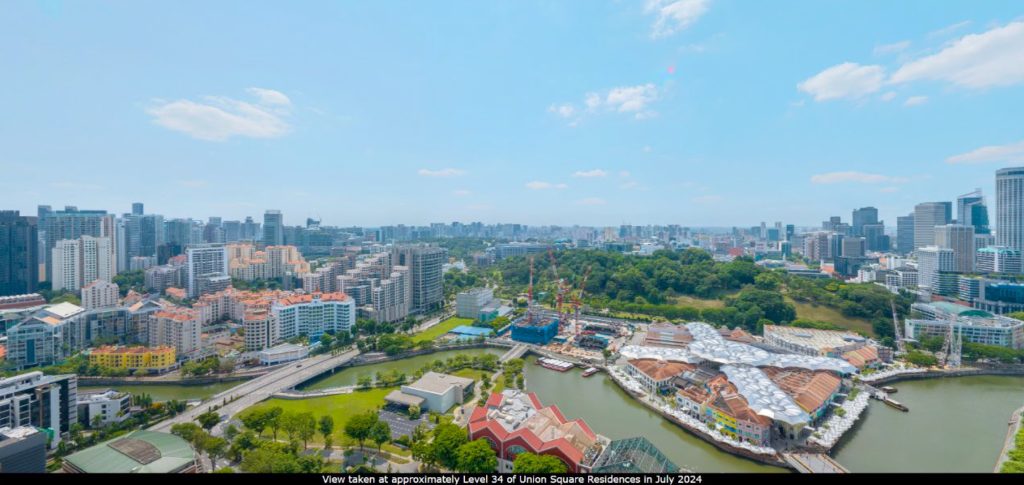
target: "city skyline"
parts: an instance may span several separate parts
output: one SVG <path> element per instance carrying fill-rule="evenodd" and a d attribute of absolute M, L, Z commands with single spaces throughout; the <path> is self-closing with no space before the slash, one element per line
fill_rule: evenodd
<path fill-rule="evenodd" d="M 65 2 L 13 3 L 0 37 L 10 50 L 0 57 L 0 69 L 13 74 L 0 100 L 8 114 L 0 125 L 0 206 L 34 216 L 37 204 L 130 213 L 132 202 L 144 201 L 147 213 L 176 217 L 261 220 L 265 209 L 281 209 L 287 225 L 300 225 L 309 216 L 335 226 L 423 225 L 450 221 L 594 226 L 677 224 L 698 227 L 743 227 L 776 220 L 808 227 L 833 214 L 848 218 L 853 209 L 874 205 L 889 228 L 923 201 L 949 201 L 980 187 L 994 216 L 994 171 L 1024 162 L 1020 130 L 1007 106 L 1022 100 L 1024 29 L 1018 4 L 999 2 L 931 9 L 925 2 L 761 5 L 721 0 L 654 1 L 647 2 L 321 5 L 301 11 L 233 4 L 199 5 L 123 5 L 115 9 Z M 380 29 L 370 18 L 387 18 L 392 28 Z"/>

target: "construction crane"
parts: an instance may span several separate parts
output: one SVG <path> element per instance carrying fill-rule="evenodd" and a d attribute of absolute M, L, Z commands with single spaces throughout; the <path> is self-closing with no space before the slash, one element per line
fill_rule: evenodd
<path fill-rule="evenodd" d="M 582 303 L 583 296 L 585 291 L 586 284 L 592 269 L 592 266 L 588 266 L 585 271 L 579 287 L 579 290 L 573 298 L 573 302 L 575 321 L 576 338 L 578 339 L 581 331 L 580 314 L 580 310 Z"/>
<path fill-rule="evenodd" d="M 563 312 L 563 305 L 565 289 L 564 282 L 559 276 L 557 266 L 557 262 L 553 250 L 549 248 L 548 253 L 554 278 L 556 302 L 555 308 L 558 320 L 560 333 L 563 330 L 566 324 Z"/>
<path fill-rule="evenodd" d="M 906 353 L 905 344 L 898 318 L 897 312 L 894 299 L 890 300 L 892 310 L 892 314 L 894 326 L 894 332 L 895 342 L 897 346 L 897 354 L 902 355 Z"/>
<path fill-rule="evenodd" d="M 948 368 L 960 368 L 962 357 L 962 330 L 956 331 L 956 324 L 957 322 L 956 317 L 950 317 L 949 322 L 949 329 L 945 336 L 942 353 L 943 353 L 943 365 Z"/>
<path fill-rule="evenodd" d="M 533 287 L 534 265 L 534 258 L 532 255 L 529 259 L 530 266 L 529 269 L 529 282 L 528 291 L 527 312 L 526 319 L 527 323 L 532 323 L 533 317 Z"/>

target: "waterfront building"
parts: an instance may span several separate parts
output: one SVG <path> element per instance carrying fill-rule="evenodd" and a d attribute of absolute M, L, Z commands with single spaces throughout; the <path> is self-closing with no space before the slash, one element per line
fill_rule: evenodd
<path fill-rule="evenodd" d="M 119 297 L 119 289 L 117 285 L 111 282 L 100 280 L 96 280 L 82 287 L 81 302 L 86 310 L 114 307 L 118 305 Z"/>
<path fill-rule="evenodd" d="M 144 430 L 138 430 L 72 454 L 63 459 L 62 472 L 67 473 L 99 473 L 108 474 L 153 473 L 171 474 L 184 473 L 197 473 L 202 470 L 196 452 L 187 441 L 173 434 Z"/>
<path fill-rule="evenodd" d="M 928 202 L 915 205 L 914 217 L 914 250 L 929 246 L 935 245 L 935 227 L 950 224 L 952 217 L 952 204 L 949 202 Z"/>
<path fill-rule="evenodd" d="M 243 317 L 244 341 L 246 351 L 258 351 L 272 347 L 280 339 L 278 331 L 268 307 L 247 309 Z"/>
<path fill-rule="evenodd" d="M 944 338 L 949 333 L 951 324 L 955 333 L 960 333 L 963 341 L 1019 349 L 1024 348 L 1024 321 L 993 314 L 988 312 L 946 302 L 928 304 L 918 303 L 912 304 L 912 310 L 921 314 L 921 319 L 905 319 L 905 335 L 909 338 L 917 340 L 935 336 Z"/>
<path fill-rule="evenodd" d="M 223 244 L 203 244 L 191 246 L 186 249 L 186 282 L 189 297 L 194 298 L 203 294 L 216 292 L 226 278 L 229 286 L 230 282 L 228 259 L 226 249 Z"/>
<path fill-rule="evenodd" d="M 656 394 L 669 388 L 672 381 L 677 377 L 685 372 L 694 370 L 696 366 L 684 363 L 667 361 L 658 359 L 632 359 L 627 362 L 626 372 L 640 382 L 649 393 Z"/>
<path fill-rule="evenodd" d="M 354 299 L 343 293 L 331 293 L 295 294 L 275 301 L 270 308 L 273 324 L 278 327 L 276 332 L 280 340 L 288 340 L 300 335 L 304 335 L 316 340 L 325 332 L 329 331 L 333 333 L 348 332 L 355 326 L 356 310 Z"/>
<path fill-rule="evenodd" d="M 725 374 L 719 374 L 701 386 L 690 386 L 677 390 L 675 397 L 676 405 L 682 410 L 734 439 L 747 442 L 759 446 L 768 446 L 771 440 L 771 430 L 772 420 L 755 412 L 733 384 L 729 382 Z"/>
<path fill-rule="evenodd" d="M 844 353 L 869 345 L 867 339 L 851 332 L 826 330 L 774 325 L 764 325 L 764 343 L 789 351 L 804 355 L 841 358 Z"/>
<path fill-rule="evenodd" d="M 543 406 L 535 394 L 516 390 L 506 390 L 501 393 L 491 393 L 484 406 L 479 406 L 474 409 L 468 424 L 470 440 L 485 439 L 496 452 L 498 459 L 498 473 L 510 473 L 516 456 L 524 452 L 553 456 L 563 462 L 570 473 L 586 472 L 589 463 L 600 454 L 602 449 L 609 443 L 608 439 L 595 434 L 583 420 L 567 420 L 556 405 Z"/>
<path fill-rule="evenodd" d="M 762 372 L 784 392 L 790 396 L 793 400 L 810 418 L 811 423 L 817 422 L 825 416 L 829 405 L 839 394 L 842 384 L 840 377 L 830 372 L 799 369 L 765 367 Z"/>
<path fill-rule="evenodd" d="M 385 398 L 387 402 L 404 406 L 415 405 L 419 406 L 421 410 L 445 413 L 457 404 L 461 404 L 473 397 L 475 383 L 473 379 L 465 378 L 431 371 L 426 373 L 419 379 L 411 384 L 401 386 L 400 390 L 393 391 Z"/>
<path fill-rule="evenodd" d="M 109 237 L 82 236 L 76 239 L 60 240 L 55 242 L 52 252 L 52 286 L 55 291 L 65 289 L 76 293 L 85 285 L 95 280 L 111 281 L 116 274 L 116 269 L 112 243 Z"/>
<path fill-rule="evenodd" d="M 70 430 L 71 425 L 78 422 L 77 411 L 77 375 L 45 375 L 41 372 L 36 371 L 0 379 L 0 428 L 16 428 L 22 426 L 32 426 L 49 430 L 54 435 L 49 446 L 54 450 Z"/>
<path fill-rule="evenodd" d="M 268 366 L 273 365 L 300 360 L 306 358 L 309 353 L 309 347 L 305 346 L 288 343 L 284 343 L 273 347 L 264 349 L 258 352 L 258 358 L 260 365 Z"/>
<path fill-rule="evenodd" d="M 530 321 L 525 317 L 520 319 L 512 324 L 511 335 L 512 340 L 539 345 L 547 345 L 558 333 L 559 321 L 555 318 L 548 318 L 536 317 L 536 320 Z"/>
<path fill-rule="evenodd" d="M 19 211 L 2 210 L 0 214 L 0 297 L 33 293 L 38 290 L 39 276 L 39 243 L 38 226 L 36 217 L 21 216 Z"/>
<path fill-rule="evenodd" d="M 104 346 L 90 350 L 88 358 L 90 365 L 95 365 L 101 368 L 112 369 L 125 369 L 131 371 L 141 370 L 153 373 L 162 373 L 174 368 L 176 361 L 176 348 L 168 346 L 147 347 L 139 346 Z"/>
<path fill-rule="evenodd" d="M 979 273 L 997 273 L 1018 274 L 1024 272 L 1022 265 L 1021 251 L 1017 249 L 999 246 L 977 248 L 976 257 L 976 268 Z"/>
<path fill-rule="evenodd" d="M 131 416 L 131 394 L 108 389 L 103 391 L 93 392 L 80 392 L 77 397 L 78 417 L 79 423 L 88 428 L 104 427 L 108 425 L 122 422 Z"/>
<path fill-rule="evenodd" d="M 147 320 L 148 347 L 170 347 L 175 349 L 177 360 L 191 360 L 199 356 L 202 349 L 201 332 L 201 324 L 198 313 L 192 309 L 181 307 L 167 307 L 152 313 Z"/>
<path fill-rule="evenodd" d="M 997 245 L 1012 248 L 1024 252 L 1024 167 L 1002 168 L 996 172 L 996 235 Z"/>
<path fill-rule="evenodd" d="M 0 427 L 0 474 L 9 473 L 26 473 L 42 474 L 46 472 L 46 447 L 47 439 L 46 434 L 31 426 L 19 426 L 14 428 L 6 427 Z"/>

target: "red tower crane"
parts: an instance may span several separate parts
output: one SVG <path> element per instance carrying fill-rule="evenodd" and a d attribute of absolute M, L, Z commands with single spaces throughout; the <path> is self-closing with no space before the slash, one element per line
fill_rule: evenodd
<path fill-rule="evenodd" d="M 530 265 L 529 270 L 529 278 L 527 310 L 527 323 L 531 323 L 533 319 L 533 286 L 534 264 L 534 257 L 530 256 L 529 261 Z"/>
<path fill-rule="evenodd" d="M 548 253 L 551 264 L 552 271 L 554 275 L 556 301 L 556 305 L 555 309 L 559 323 L 559 330 L 562 331 L 566 325 L 565 320 L 565 316 L 563 313 L 563 304 L 565 288 L 562 280 L 559 276 L 557 268 L 557 263 L 553 249 L 549 248 Z"/>

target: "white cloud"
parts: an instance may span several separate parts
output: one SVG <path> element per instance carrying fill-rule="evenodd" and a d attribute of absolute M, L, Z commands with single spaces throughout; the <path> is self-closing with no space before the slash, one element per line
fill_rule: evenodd
<path fill-rule="evenodd" d="M 584 109 L 577 109 L 572 103 L 556 104 L 549 106 L 548 111 L 561 117 L 571 120 L 570 125 L 574 126 L 585 116 L 592 115 L 602 112 L 612 112 L 628 114 L 633 114 L 635 119 L 641 120 L 650 118 L 658 114 L 648 107 L 659 98 L 658 87 L 651 83 L 641 85 L 615 87 L 603 93 L 597 92 L 590 92 L 585 95 L 583 103 Z"/>
<path fill-rule="evenodd" d="M 471 195 L 473 193 L 469 190 L 465 189 L 460 189 L 458 190 L 452 191 L 453 195 L 462 197 Z"/>
<path fill-rule="evenodd" d="M 647 0 L 644 11 L 649 14 L 656 13 L 656 19 L 651 32 L 652 38 L 663 38 L 685 29 L 691 25 L 707 12 L 709 5 L 709 0 Z"/>
<path fill-rule="evenodd" d="M 575 201 L 577 205 L 594 206 L 605 205 L 606 203 L 605 199 L 594 197 L 586 198 Z"/>
<path fill-rule="evenodd" d="M 267 105 L 291 106 L 291 100 L 284 94 L 278 91 L 270 89 L 252 87 L 245 90 L 249 93 L 257 97 L 262 104 Z"/>
<path fill-rule="evenodd" d="M 884 79 L 884 70 L 881 66 L 873 65 L 865 66 L 850 62 L 846 62 L 829 68 L 798 84 L 798 89 L 813 96 L 816 101 L 823 101 L 842 98 L 859 98 L 878 91 L 881 87 Z"/>
<path fill-rule="evenodd" d="M 919 105 L 924 104 L 928 101 L 928 96 L 914 96 L 909 98 L 904 102 L 904 106 L 910 107 Z"/>
<path fill-rule="evenodd" d="M 452 177 L 464 175 L 466 173 L 464 170 L 452 168 L 446 168 L 438 170 L 433 170 L 424 168 L 417 171 L 418 175 L 426 177 Z"/>
<path fill-rule="evenodd" d="M 564 189 L 568 187 L 565 183 L 553 183 L 542 181 L 532 181 L 526 184 L 526 188 L 533 190 L 547 190 L 554 189 L 559 190 Z"/>
<path fill-rule="evenodd" d="M 563 118 L 572 118 L 576 113 L 576 108 L 572 105 L 567 103 L 560 105 L 551 105 L 548 109 L 549 112 L 554 113 Z"/>
<path fill-rule="evenodd" d="M 959 86 L 978 89 L 995 86 L 1007 86 L 1024 82 L 1024 21 L 1017 21 L 1001 27 L 997 27 L 982 33 L 967 35 L 949 44 L 939 52 L 904 64 L 891 76 L 889 83 L 903 83 L 920 80 L 937 80 L 949 82 Z"/>
<path fill-rule="evenodd" d="M 853 171 L 847 171 L 843 172 L 835 172 L 813 175 L 810 181 L 815 184 L 855 183 L 864 183 L 868 184 L 881 183 L 901 183 L 906 181 L 906 178 L 898 177 L 893 177 L 879 174 L 875 174 Z"/>
<path fill-rule="evenodd" d="M 882 55 L 901 52 L 908 48 L 911 43 L 908 39 L 903 41 L 897 42 L 889 44 L 879 45 L 874 48 L 874 55 Z"/>
<path fill-rule="evenodd" d="M 972 164 L 992 162 L 996 162 L 1015 163 L 1024 162 L 1024 140 L 1018 142 L 1005 145 L 994 145 L 981 147 L 974 150 L 947 158 L 947 163 L 954 164 Z"/>
<path fill-rule="evenodd" d="M 605 171 L 600 169 L 592 169 L 594 170 L 582 171 L 577 171 L 572 174 L 572 177 L 577 178 L 592 178 L 605 177 L 609 174 Z"/>
<path fill-rule="evenodd" d="M 894 99 L 897 95 L 895 92 L 891 91 L 884 93 L 880 98 L 884 101 L 888 102 Z"/>
<path fill-rule="evenodd" d="M 926 37 L 932 38 L 945 36 L 963 28 L 973 23 L 969 20 L 965 20 L 942 28 L 928 33 Z"/>
<path fill-rule="evenodd" d="M 290 127 L 284 118 L 289 114 L 290 102 L 286 96 L 277 91 L 259 88 L 249 88 L 247 91 L 258 99 L 257 103 L 252 103 L 221 96 L 208 96 L 199 101 L 183 99 L 173 101 L 155 100 L 156 104 L 148 109 L 147 113 L 153 117 L 154 123 L 174 131 L 178 131 L 199 139 L 210 141 L 222 141 L 234 136 L 257 138 L 277 138 L 290 132 Z"/>

